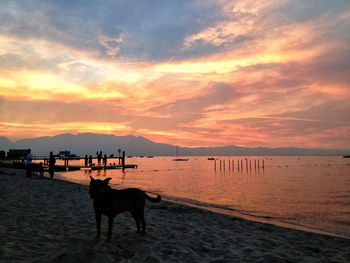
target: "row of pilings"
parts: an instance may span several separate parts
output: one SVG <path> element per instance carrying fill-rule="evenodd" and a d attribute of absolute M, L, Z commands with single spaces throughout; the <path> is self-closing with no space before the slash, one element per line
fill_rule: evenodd
<path fill-rule="evenodd" d="M 215 159 L 214 162 L 214 170 L 217 171 L 217 170 L 222 171 L 239 171 L 244 171 L 248 172 L 248 171 L 264 169 L 265 167 L 265 161 L 263 158 L 262 160 L 258 159 L 250 159 L 247 158 L 243 159 L 234 160 L 230 159 L 228 160 L 222 159 Z"/>

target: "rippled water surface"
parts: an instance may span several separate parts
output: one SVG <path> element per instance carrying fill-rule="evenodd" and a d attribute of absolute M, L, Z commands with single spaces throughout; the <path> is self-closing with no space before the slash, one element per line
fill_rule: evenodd
<path fill-rule="evenodd" d="M 111 183 L 115 188 L 138 187 L 151 192 L 158 193 L 170 199 L 205 207 L 217 211 L 250 218 L 260 221 L 284 222 L 296 227 L 301 226 L 350 237 L 350 159 L 346 159 L 339 156 L 275 157 L 243 157 L 239 156 L 225 157 L 215 157 L 216 160 L 208 160 L 208 157 L 191 157 L 186 161 L 173 161 L 174 157 L 164 157 L 144 158 L 136 157 L 127 159 L 127 164 L 138 164 L 138 169 L 126 169 L 125 173 L 121 169 L 92 171 L 76 171 L 56 174 L 56 178 L 88 184 L 90 175 L 96 178 L 112 177 Z"/>

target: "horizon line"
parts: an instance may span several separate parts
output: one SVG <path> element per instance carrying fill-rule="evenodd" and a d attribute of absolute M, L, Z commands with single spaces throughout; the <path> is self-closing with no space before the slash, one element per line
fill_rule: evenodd
<path fill-rule="evenodd" d="M 127 137 L 129 136 L 137 138 L 143 138 L 152 142 L 159 144 L 163 144 L 176 147 L 179 147 L 183 149 L 187 148 L 191 149 L 202 148 L 218 148 L 233 147 L 251 149 L 257 149 L 261 148 L 270 149 L 291 149 L 312 150 L 329 151 L 333 150 L 344 151 L 350 151 L 350 148 L 305 148 L 294 146 L 280 146 L 276 147 L 258 146 L 253 147 L 236 145 L 232 144 L 231 145 L 217 146 L 180 146 L 172 144 L 166 143 L 160 143 L 149 139 L 141 135 L 137 136 L 131 134 L 125 135 L 117 135 L 113 134 L 97 133 L 90 132 L 82 133 L 71 133 L 67 132 L 69 133 L 64 133 L 50 136 L 50 135 L 45 136 L 41 136 L 29 138 L 24 138 L 13 141 L 6 136 L 4 136 L 0 135 L 0 137 L 6 138 L 8 140 L 12 143 L 16 143 L 22 140 L 27 140 L 43 138 L 47 137 L 51 138 L 60 136 L 65 135 L 70 135 L 74 136 L 83 135 L 99 135 L 103 136 L 103 135 L 119 137 Z"/>

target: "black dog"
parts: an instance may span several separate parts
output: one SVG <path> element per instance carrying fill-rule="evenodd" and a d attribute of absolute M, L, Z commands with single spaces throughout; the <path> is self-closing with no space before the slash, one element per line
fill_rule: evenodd
<path fill-rule="evenodd" d="M 110 241 L 112 236 L 113 220 L 116 215 L 125 211 L 129 211 L 135 220 L 137 227 L 137 233 L 140 233 L 140 221 L 142 224 L 142 234 L 145 234 L 146 227 L 146 223 L 144 219 L 144 210 L 146 199 L 156 203 L 161 201 L 160 195 L 155 198 L 150 197 L 142 190 L 135 188 L 129 188 L 121 190 L 112 189 L 107 183 L 113 178 L 108 178 L 104 180 L 96 179 L 90 176 L 91 177 L 89 192 L 90 196 L 93 200 L 97 229 L 97 238 L 100 238 L 101 226 L 101 214 L 108 216 L 108 228 L 107 241 Z"/>

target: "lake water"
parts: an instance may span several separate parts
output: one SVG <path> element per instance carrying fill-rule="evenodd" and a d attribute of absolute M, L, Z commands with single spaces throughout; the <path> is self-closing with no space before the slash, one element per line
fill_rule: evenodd
<path fill-rule="evenodd" d="M 174 157 L 135 158 L 127 158 L 127 164 L 138 164 L 138 169 L 115 170 L 77 171 L 56 173 L 55 177 L 88 185 L 90 180 L 89 176 L 102 179 L 106 177 L 113 178 L 110 182 L 114 188 L 137 187 L 150 192 L 161 194 L 163 198 L 209 209 L 219 212 L 259 221 L 295 228 L 304 228 L 309 231 L 321 231 L 346 237 L 350 237 L 350 159 L 346 159 L 339 156 L 315 156 L 299 157 L 295 156 L 249 157 L 234 156 L 230 157 L 215 157 L 216 161 L 210 160 L 206 157 L 197 157 L 189 156 L 187 161 L 173 161 Z"/>

